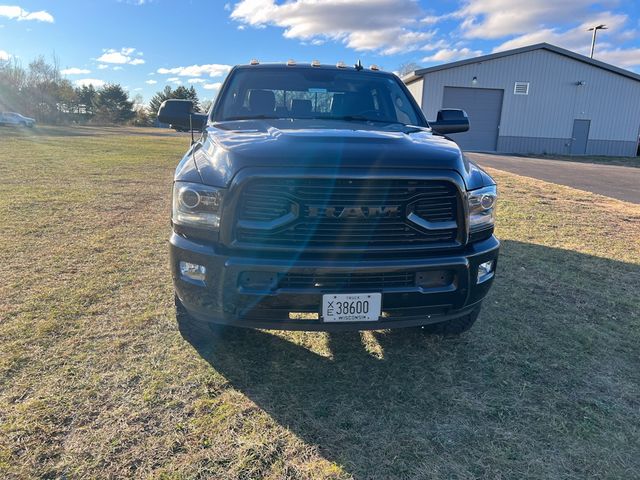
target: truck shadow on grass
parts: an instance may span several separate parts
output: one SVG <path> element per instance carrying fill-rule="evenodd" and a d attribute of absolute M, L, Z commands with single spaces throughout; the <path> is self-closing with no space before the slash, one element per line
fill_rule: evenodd
<path fill-rule="evenodd" d="M 414 329 L 374 332 L 361 337 L 361 333 L 308 334 L 327 339 L 330 355 L 320 354 L 281 336 L 263 331 L 239 330 L 193 342 L 198 354 L 271 417 L 355 478 L 554 477 L 623 476 L 640 468 L 636 452 L 640 361 L 637 353 L 639 304 L 631 285 L 638 285 L 638 266 L 520 242 L 505 241 L 498 276 L 478 322 L 470 332 L 455 338 L 422 335 Z"/>

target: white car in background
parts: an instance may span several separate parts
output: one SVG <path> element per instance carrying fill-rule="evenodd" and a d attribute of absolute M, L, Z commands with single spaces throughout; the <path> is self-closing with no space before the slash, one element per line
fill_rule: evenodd
<path fill-rule="evenodd" d="M 22 126 L 31 128 L 35 126 L 36 120 L 32 118 L 26 117 L 18 113 L 12 112 L 2 112 L 0 115 L 0 125 L 9 126 Z"/>

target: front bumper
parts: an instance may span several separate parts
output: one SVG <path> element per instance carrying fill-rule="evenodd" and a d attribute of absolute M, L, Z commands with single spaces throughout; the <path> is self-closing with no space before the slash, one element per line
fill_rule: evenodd
<path fill-rule="evenodd" d="M 305 260 L 294 258 L 271 258 L 225 255 L 212 245 L 194 241 L 173 233 L 170 242 L 171 267 L 176 294 L 190 315 L 199 321 L 254 328 L 323 331 L 348 330 L 372 330 L 423 325 L 440 322 L 463 316 L 478 308 L 493 282 L 493 276 L 477 284 L 478 265 L 493 259 L 495 272 L 500 242 L 494 237 L 468 245 L 463 251 L 397 258 L 349 260 Z M 416 273 L 416 277 L 431 277 L 430 273 L 442 272 L 451 281 L 445 285 L 416 284 L 390 287 L 375 286 L 355 289 L 325 290 L 321 285 L 302 288 L 282 288 L 277 281 L 263 287 L 247 288 L 240 282 L 246 272 L 271 274 L 275 278 L 285 274 L 310 275 L 373 274 Z M 323 293 L 358 293 L 382 292 L 382 317 L 377 322 L 324 323 L 320 317 Z M 181 261 L 206 266 L 205 281 L 194 281 L 182 275 L 179 266 Z"/>

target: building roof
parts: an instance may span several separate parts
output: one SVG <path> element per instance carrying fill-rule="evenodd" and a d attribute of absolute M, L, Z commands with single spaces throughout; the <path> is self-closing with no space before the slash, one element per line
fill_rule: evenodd
<path fill-rule="evenodd" d="M 425 68 L 417 70 L 407 75 L 402 78 L 405 83 L 410 83 L 422 77 L 426 74 L 438 71 L 457 67 L 496 59 L 528 52 L 536 50 L 547 50 L 573 59 L 635 80 L 640 82 L 640 75 L 635 73 L 576 53 L 547 43 L 541 43 L 532 45 L 481 56 L 454 62 Z"/>

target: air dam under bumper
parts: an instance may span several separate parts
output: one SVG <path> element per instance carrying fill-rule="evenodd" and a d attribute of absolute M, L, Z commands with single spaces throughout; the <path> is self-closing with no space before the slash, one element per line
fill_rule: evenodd
<path fill-rule="evenodd" d="M 494 237 L 468 245 L 464 250 L 453 253 L 390 259 L 332 260 L 308 260 L 235 256 L 223 255 L 211 245 L 190 240 L 174 233 L 171 237 L 171 265 L 176 293 L 190 315 L 198 321 L 255 328 L 290 330 L 330 331 L 343 330 L 372 330 L 423 325 L 440 322 L 466 315 L 479 306 L 493 282 L 493 276 L 477 284 L 478 265 L 493 259 L 495 271 L 500 242 Z M 330 293 L 369 293 L 382 292 L 382 317 L 374 322 L 324 323 L 321 317 L 322 295 Z M 182 276 L 179 266 L 181 261 L 206 266 L 205 281 L 195 281 Z M 316 313 L 319 318 L 307 319 L 302 317 L 296 313 Z"/>

